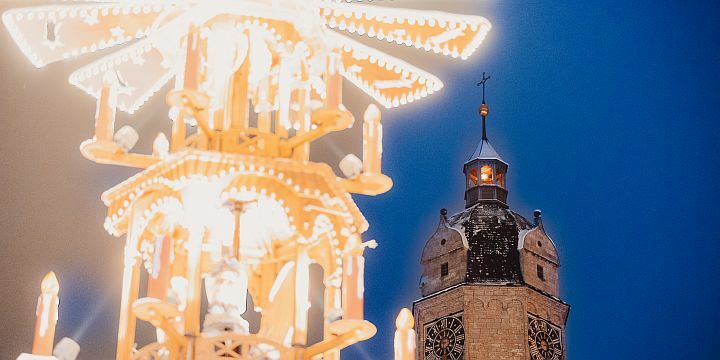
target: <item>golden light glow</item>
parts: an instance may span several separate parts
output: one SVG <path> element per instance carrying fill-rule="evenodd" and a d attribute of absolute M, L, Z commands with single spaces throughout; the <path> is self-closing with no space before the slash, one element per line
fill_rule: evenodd
<path fill-rule="evenodd" d="M 471 169 L 468 177 L 469 179 L 469 186 L 477 186 L 478 184 L 478 178 L 477 169 Z"/>
<path fill-rule="evenodd" d="M 182 40 L 191 24 L 206 25 L 216 19 L 231 20 L 233 27 L 211 26 L 202 27 L 201 34 L 208 37 L 208 51 L 221 55 L 240 50 L 251 57 L 251 88 L 262 84 L 263 73 L 271 76 L 269 93 L 283 92 L 278 80 L 290 73 L 279 70 L 273 58 L 287 58 L 294 53 L 293 67 L 300 63 L 310 64 L 308 87 L 322 97 L 325 90 L 321 78 L 326 69 L 311 64 L 326 62 L 326 54 L 336 54 L 342 60 L 335 63 L 336 70 L 386 107 L 394 107 L 420 99 L 440 89 L 443 85 L 436 77 L 392 56 L 361 44 L 342 33 L 354 34 L 465 59 L 475 51 L 492 26 L 482 17 L 403 9 L 397 9 L 327 0 L 260 0 L 199 2 L 188 0 L 134 0 L 125 2 L 105 2 L 94 4 L 80 1 L 70 4 L 14 9 L 4 13 L 3 20 L 13 38 L 31 62 L 39 68 L 54 62 L 128 43 L 132 45 L 82 68 L 71 75 L 70 82 L 96 98 L 100 96 L 103 75 L 109 71 L 118 75 L 122 84 L 118 104 L 120 110 L 133 113 L 169 80 L 184 73 Z M 213 71 L 208 73 L 210 82 L 224 78 L 222 74 L 241 63 L 244 56 L 235 57 L 235 63 L 225 56 L 208 56 Z M 252 39 L 264 38 L 264 44 L 247 44 L 248 35 Z M 216 46 L 213 40 L 218 35 L 225 39 Z"/>
<path fill-rule="evenodd" d="M 51 295 L 57 295 L 59 292 L 59 283 L 56 276 L 54 272 L 51 271 L 46 274 L 43 279 L 41 283 L 41 290 L 42 294 Z"/>
<path fill-rule="evenodd" d="M 41 293 L 38 299 L 36 313 L 36 319 L 35 330 L 32 353 L 36 355 L 51 355 L 53 350 L 54 342 L 55 329 L 58 318 L 58 307 L 59 301 L 58 297 L 59 287 L 59 283 L 53 271 L 46 274 L 41 283 Z"/>
<path fill-rule="evenodd" d="M 488 165 L 483 165 L 485 166 L 482 166 L 480 171 L 481 173 L 480 179 L 481 179 L 482 184 L 493 184 L 493 172 L 492 167 Z"/>
<path fill-rule="evenodd" d="M 496 175 L 497 180 L 497 184 L 502 187 L 505 187 L 505 175 L 503 172 L 499 171 L 498 171 Z"/>
<path fill-rule="evenodd" d="M 416 357 L 416 344 L 415 342 L 416 334 L 413 328 L 414 326 L 414 318 L 409 309 L 403 308 L 396 319 L 396 329 L 394 341 L 395 356 L 395 360 L 414 360 Z"/>
<path fill-rule="evenodd" d="M 396 325 L 397 329 L 404 329 L 402 330 L 412 329 L 414 326 L 414 318 L 412 314 L 409 309 L 403 308 L 396 318 Z"/>
<path fill-rule="evenodd" d="M 474 52 L 492 26 L 482 17 L 393 8 L 327 0 L 141 0 L 92 2 L 77 0 L 47 6 L 13 9 L 3 14 L 3 21 L 23 53 L 37 67 L 117 46 L 125 46 L 71 73 L 69 82 L 97 99 L 94 135 L 79 146 L 83 155 L 94 162 L 135 167 L 141 171 L 101 195 L 108 211 L 104 226 L 111 235 L 127 235 L 117 350 L 117 360 L 161 358 L 317 359 L 338 360 L 341 349 L 374 336 L 376 327 L 364 319 L 364 251 L 377 243 L 361 241 L 368 225 L 350 194 L 382 194 L 392 187 L 392 179 L 382 174 L 383 128 L 380 108 L 370 104 L 363 116 L 363 160 L 350 153 L 345 179 L 333 173 L 333 164 L 311 162 L 310 144 L 327 135 L 353 127 L 356 117 L 342 105 L 343 77 L 387 108 L 413 103 L 444 87 L 436 76 L 357 40 L 359 35 L 463 59 Z M 140 135 L 128 125 L 115 132 L 116 110 L 134 113 L 172 78 L 176 86 L 166 97 L 172 126 L 168 134 L 154 134 L 152 154 L 131 153 Z M 43 351 L 52 346 L 58 286 L 53 274 L 43 283 L 38 326 Z M 414 360 L 415 346 L 412 314 L 405 308 L 397 318 L 396 359 Z M 325 288 L 322 324 L 310 324 L 310 264 L 321 267 Z M 147 321 L 158 330 L 158 341 L 134 350 L 136 320 Z M 263 318 L 257 334 L 250 334 L 244 317 L 248 293 Z M 308 346 L 308 328 L 321 325 L 325 330 L 320 342 Z M 141 270 L 150 274 L 149 291 L 139 291 Z M 208 314 L 200 314 L 203 294 L 208 297 Z M 493 180 L 482 168 L 482 183 Z M 477 169 L 469 177 L 477 185 Z"/>

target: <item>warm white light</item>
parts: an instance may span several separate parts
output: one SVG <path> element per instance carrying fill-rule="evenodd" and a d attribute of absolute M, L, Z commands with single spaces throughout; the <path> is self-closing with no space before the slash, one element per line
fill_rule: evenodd
<path fill-rule="evenodd" d="M 53 355 L 59 360 L 76 360 L 80 351 L 80 346 L 73 340 L 69 338 L 65 337 L 60 340 L 56 345 L 53 351 Z"/>
<path fill-rule="evenodd" d="M 139 139 L 139 134 L 135 129 L 130 126 L 126 125 L 119 129 L 114 136 L 114 141 L 119 145 L 128 153 L 137 143 Z"/>
<path fill-rule="evenodd" d="M 396 319 L 396 329 L 394 341 L 395 360 L 414 360 L 416 357 L 416 334 L 413 328 L 414 326 L 414 318 L 409 309 L 403 308 Z"/>
<path fill-rule="evenodd" d="M 214 271 L 205 278 L 206 290 L 208 302 L 208 313 L 205 318 L 205 332 L 223 332 L 226 328 L 231 328 L 238 332 L 248 332 L 248 322 L 241 317 L 247 310 L 248 278 L 247 272 L 243 265 L 234 260 L 223 260 Z"/>
<path fill-rule="evenodd" d="M 198 25 L 207 41 L 207 57 L 203 59 L 208 68 L 202 88 L 210 93 L 222 93 L 228 74 L 238 67 L 247 55 L 251 59 L 250 92 L 255 93 L 263 78 L 270 78 L 267 84 L 275 84 L 280 91 L 273 91 L 276 109 L 286 108 L 289 100 L 285 88 L 292 85 L 286 81 L 304 67 L 321 98 L 325 97 L 326 86 L 316 86 L 326 70 L 322 66 L 331 54 L 340 54 L 336 70 L 386 107 L 394 107 L 417 100 L 440 89 L 443 85 L 437 78 L 383 52 L 368 47 L 338 33 L 357 34 L 465 59 L 475 51 L 491 27 L 489 22 L 482 17 L 383 7 L 345 2 L 292 0 L 278 1 L 256 0 L 242 1 L 200 2 L 185 0 L 136 0 L 116 3 L 105 2 L 95 3 L 77 1 L 71 4 L 13 9 L 3 14 L 3 21 L 17 44 L 36 67 L 135 41 L 130 45 L 71 74 L 70 83 L 99 98 L 103 75 L 108 71 L 115 73 L 120 80 L 118 108 L 132 114 L 171 78 L 183 74 L 184 39 L 190 24 Z M 223 97 L 212 97 L 216 107 L 224 101 Z M 272 65 L 273 55 L 283 59 L 279 64 Z M 284 116 L 281 110 L 281 123 L 289 125 Z M 217 21 L 220 14 L 230 21 Z"/>
<path fill-rule="evenodd" d="M 168 140 L 164 133 L 159 133 L 156 137 L 153 143 L 153 154 L 161 158 L 166 158 L 169 152 L 170 145 Z"/>
<path fill-rule="evenodd" d="M 348 154 L 339 162 L 339 167 L 345 176 L 350 179 L 353 179 L 357 177 L 362 173 L 363 167 L 363 162 L 356 155 L 352 154 Z"/>
<path fill-rule="evenodd" d="M 342 159 L 339 167 L 348 179 L 339 179 L 329 165 L 310 162 L 310 143 L 330 133 L 352 127 L 355 118 L 342 103 L 342 76 L 387 108 L 396 107 L 422 99 L 444 88 L 440 79 L 357 38 L 363 36 L 463 59 L 474 52 L 491 27 L 485 18 L 375 6 L 348 0 L 233 0 L 207 1 L 187 0 L 66 0 L 62 4 L 14 9 L 3 14 L 3 21 L 23 53 L 38 67 L 117 46 L 114 50 L 71 73 L 69 82 L 98 99 L 95 135 L 80 146 L 84 156 L 94 161 L 133 166 L 145 169 L 102 195 L 109 210 L 104 226 L 113 235 L 129 234 L 125 251 L 118 357 L 184 357 L 189 349 L 205 351 L 214 335 L 248 334 L 248 324 L 241 316 L 246 310 L 248 290 L 257 296 L 256 307 L 266 309 L 258 335 L 222 340 L 230 353 L 242 348 L 242 356 L 276 359 L 287 351 L 307 357 L 338 356 L 339 348 L 373 335 L 364 320 L 364 249 L 376 243 L 361 243 L 360 235 L 368 226 L 349 193 L 372 195 L 387 191 L 393 182 L 381 170 L 383 124 L 378 106 L 370 105 L 364 115 L 362 160 L 351 154 Z M 151 155 L 128 152 L 138 143 L 138 133 L 128 125 L 114 131 L 116 110 L 133 113 L 174 77 L 176 85 L 167 97 L 173 126 L 168 138 L 162 132 L 153 140 Z M 323 343 L 299 349 L 307 340 L 311 262 L 319 264 L 326 273 L 325 316 L 328 325 L 342 317 L 338 334 L 326 332 Z M 38 313 L 38 331 L 52 341 L 57 313 L 57 288 L 45 283 Z M 136 317 L 160 327 L 159 342 L 136 351 L 132 350 Z M 405 320 L 395 343 L 405 350 L 403 360 L 415 352 L 411 325 Z M 140 260 L 151 273 L 151 288 L 159 291 L 138 292 L 138 272 Z M 208 306 L 202 330 L 200 309 L 204 278 Z M 157 301 L 145 313 L 136 297 L 145 295 Z M 311 354 L 307 353 L 340 339 L 342 344 Z M 253 343 L 249 350 L 246 341 L 269 340 L 273 345 Z M 155 238 L 172 239 L 170 247 Z"/>

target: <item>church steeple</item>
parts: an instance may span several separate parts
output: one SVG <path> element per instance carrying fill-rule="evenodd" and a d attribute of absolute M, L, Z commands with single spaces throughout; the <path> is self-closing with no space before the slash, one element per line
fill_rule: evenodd
<path fill-rule="evenodd" d="M 452 215 L 442 208 L 437 229 L 425 243 L 422 253 L 421 262 L 423 270 L 419 285 L 422 297 L 413 304 L 415 319 L 419 360 L 463 359 L 566 360 L 564 345 L 564 330 L 570 306 L 560 299 L 558 270 L 560 261 L 555 244 L 547 233 L 541 219 L 541 212 L 536 209 L 533 222 L 513 211 L 506 205 L 507 193 L 505 183 L 508 165 L 489 143 L 486 122 L 489 110 L 483 92 L 483 101 L 479 111 L 482 121 L 482 136 L 476 150 L 463 166 L 467 180 L 466 209 Z M 484 85 L 489 78 L 484 74 L 479 85 Z"/>
<path fill-rule="evenodd" d="M 505 187 L 506 176 L 508 168 L 508 164 L 504 161 L 490 144 L 487 135 L 486 122 L 489 112 L 489 108 L 485 101 L 485 83 L 491 78 L 483 72 L 483 79 L 477 84 L 482 87 L 482 103 L 479 108 L 479 113 L 482 119 L 482 137 L 480 142 L 472 156 L 464 165 L 464 173 L 466 177 L 466 189 L 465 193 L 466 209 L 480 202 L 495 202 L 507 207 L 507 190 Z"/>

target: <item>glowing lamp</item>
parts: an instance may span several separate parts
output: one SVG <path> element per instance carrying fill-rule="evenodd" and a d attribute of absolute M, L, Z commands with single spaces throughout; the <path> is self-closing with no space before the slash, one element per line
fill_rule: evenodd
<path fill-rule="evenodd" d="M 479 114 L 483 117 L 487 117 L 489 113 L 489 109 L 488 105 L 483 103 L 478 109 Z"/>
<path fill-rule="evenodd" d="M 481 172 L 480 179 L 483 184 L 493 184 L 493 176 L 492 171 L 493 173 L 492 167 L 488 166 L 489 165 L 485 165 L 481 167 L 480 172 Z"/>
<path fill-rule="evenodd" d="M 73 340 L 69 338 L 65 337 L 58 342 L 54 349 L 53 354 L 58 360 L 76 360 L 80 351 L 80 347 L 78 343 Z"/>
<path fill-rule="evenodd" d="M 478 184 L 478 178 L 477 169 L 472 169 L 468 177 L 469 180 L 468 187 L 477 186 Z"/>
<path fill-rule="evenodd" d="M 135 129 L 130 126 L 126 125 L 119 129 L 114 136 L 114 141 L 123 148 L 125 152 L 129 152 L 137 143 L 139 139 L 139 134 Z"/>
<path fill-rule="evenodd" d="M 339 162 L 339 167 L 345 176 L 350 179 L 353 179 L 357 177 L 362 173 L 363 167 L 363 162 L 358 157 L 353 154 L 348 154 Z"/>

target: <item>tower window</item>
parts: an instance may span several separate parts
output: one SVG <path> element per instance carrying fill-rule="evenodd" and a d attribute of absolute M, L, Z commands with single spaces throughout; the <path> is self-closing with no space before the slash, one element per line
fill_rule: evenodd
<path fill-rule="evenodd" d="M 492 167 L 488 165 L 483 165 L 480 170 L 481 173 L 480 178 L 482 182 L 482 184 L 493 184 L 493 178 Z"/>
<path fill-rule="evenodd" d="M 497 184 L 502 187 L 504 188 L 505 186 L 505 174 L 502 172 L 497 172 L 497 176 L 496 174 L 497 180 Z"/>
<path fill-rule="evenodd" d="M 477 169 L 472 169 L 469 174 L 468 177 L 468 182 L 467 187 L 470 188 L 478 185 L 478 178 Z"/>
<path fill-rule="evenodd" d="M 441 277 L 444 277 L 448 275 L 449 273 L 449 266 L 447 262 L 441 264 Z"/>
<path fill-rule="evenodd" d="M 544 269 L 541 265 L 537 265 L 537 275 L 539 279 L 544 281 L 545 279 L 544 273 Z"/>

